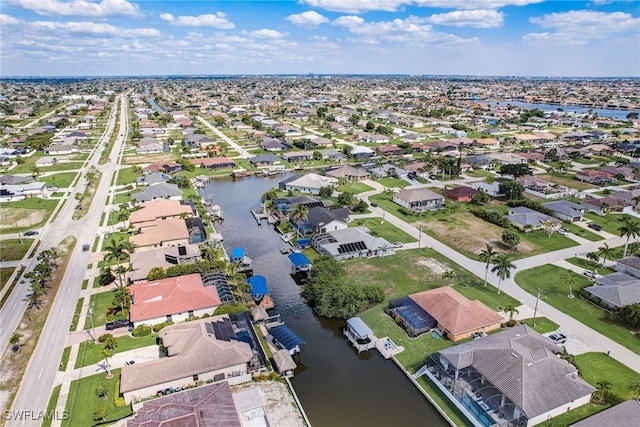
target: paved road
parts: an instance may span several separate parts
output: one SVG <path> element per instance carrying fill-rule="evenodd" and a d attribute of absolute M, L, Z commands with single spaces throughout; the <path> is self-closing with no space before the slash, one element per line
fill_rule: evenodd
<path fill-rule="evenodd" d="M 67 338 L 69 326 L 85 275 L 89 259 L 90 252 L 82 252 L 82 244 L 93 242 L 106 201 L 113 175 L 116 171 L 116 164 L 110 163 L 100 166 L 98 162 L 101 153 L 115 127 L 115 107 L 106 131 L 87 166 L 95 166 L 102 171 L 102 176 L 89 211 L 85 217 L 78 221 L 71 220 L 75 203 L 66 203 L 56 221 L 44 231 L 42 236 L 43 242 L 41 248 L 52 247 L 69 235 L 75 236 L 78 240 L 72 255 L 66 272 L 37 346 L 32 356 L 12 407 L 12 411 L 45 411 L 56 376 L 58 367 Z M 119 127 L 120 136 L 116 139 L 111 156 L 115 157 L 122 149 L 127 127 L 127 106 L 126 97 L 119 96 L 121 113 Z M 8 422 L 7 426 L 35 426 L 41 423 L 37 421 L 24 420 L 20 422 Z M 85 183 L 83 176 L 76 188 L 80 191 Z"/>
<path fill-rule="evenodd" d="M 535 307 L 537 302 L 537 315 L 546 317 L 563 327 L 563 330 L 575 335 L 599 351 L 608 352 L 619 361 L 640 374 L 640 356 L 550 305 L 542 299 L 536 302 L 536 296 L 530 294 L 518 286 L 513 279 L 516 272 L 551 263 L 595 250 L 602 245 L 603 241 L 586 243 L 580 246 L 550 252 L 514 261 L 517 268 L 513 271 L 510 279 L 503 280 L 500 284 L 500 291 L 506 293 L 531 308 Z M 386 212 L 384 216 L 385 220 L 417 239 L 422 247 L 429 247 L 466 269 L 480 278 L 484 280 L 486 264 L 470 259 L 430 236 L 402 220 Z M 368 202 L 368 196 L 384 191 L 385 187 L 374 181 L 369 180 L 363 182 L 376 189 L 373 191 L 362 193 L 357 197 Z M 605 240 L 611 247 L 623 245 L 626 239 L 618 237 L 613 237 Z M 489 271 L 488 283 L 497 288 L 499 281 L 498 277 Z M 372 207 L 369 209 L 379 217 L 383 217 L 383 209 Z M 411 243 L 403 246 L 408 249 L 418 247 L 418 243 Z"/>
<path fill-rule="evenodd" d="M 197 119 L 215 133 L 228 144 L 234 148 L 238 152 L 242 158 L 250 158 L 255 156 L 255 154 L 250 153 L 235 142 L 210 123 L 200 116 L 197 116 Z"/>

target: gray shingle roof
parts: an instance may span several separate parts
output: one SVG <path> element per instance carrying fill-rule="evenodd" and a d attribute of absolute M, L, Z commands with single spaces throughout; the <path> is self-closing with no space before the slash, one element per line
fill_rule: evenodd
<path fill-rule="evenodd" d="M 508 398 L 520 407 L 530 419 L 592 393 L 596 390 L 579 377 L 574 366 L 556 356 L 560 351 L 560 347 L 525 325 L 522 325 L 441 351 L 439 352 L 458 369 L 471 366 L 502 392 Z"/>
<path fill-rule="evenodd" d="M 131 197 L 139 202 L 149 201 L 160 198 L 181 196 L 182 192 L 176 184 L 163 183 L 159 183 L 144 188 L 141 192 L 133 194 Z"/>
<path fill-rule="evenodd" d="M 632 399 L 614 406 L 587 418 L 572 425 L 572 427 L 599 427 L 604 426 L 629 427 L 636 427 L 638 422 L 640 419 L 640 401 Z"/>

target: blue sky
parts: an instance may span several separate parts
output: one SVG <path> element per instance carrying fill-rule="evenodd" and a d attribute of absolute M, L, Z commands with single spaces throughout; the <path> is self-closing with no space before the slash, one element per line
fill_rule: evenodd
<path fill-rule="evenodd" d="M 256 1 L 234 0 L 219 1 L 127 0 L 0 0 L 0 76 L 162 75 L 322 73 L 550 76 L 640 76 L 640 2 L 603 0 L 582 1 L 528 0 L 304 0 Z"/>

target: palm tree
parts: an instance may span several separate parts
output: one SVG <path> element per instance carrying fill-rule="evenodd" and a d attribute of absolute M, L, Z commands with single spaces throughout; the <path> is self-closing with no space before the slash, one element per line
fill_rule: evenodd
<path fill-rule="evenodd" d="M 308 207 L 300 203 L 296 205 L 295 206 L 291 212 L 290 216 L 296 224 L 298 228 L 298 234 L 300 234 L 299 230 L 301 221 L 307 218 L 308 211 Z"/>
<path fill-rule="evenodd" d="M 492 262 L 497 254 L 498 253 L 493 250 L 493 246 L 489 244 L 486 244 L 486 248 L 479 253 L 479 260 L 486 263 L 486 269 L 484 281 L 484 286 L 486 286 L 488 273 L 489 269 L 489 266 Z"/>
<path fill-rule="evenodd" d="M 559 229 L 559 223 L 556 221 L 550 220 L 543 221 L 542 224 L 543 229 L 548 232 L 548 237 L 549 239 L 555 230 Z"/>
<path fill-rule="evenodd" d="M 627 257 L 626 256 L 630 238 L 637 238 L 640 234 L 640 223 L 633 221 L 628 217 L 623 220 L 623 224 L 618 230 L 620 233 L 620 237 L 626 237 L 626 240 L 623 254 L 623 258 Z"/>
<path fill-rule="evenodd" d="M 454 222 L 457 214 L 459 210 L 459 208 L 458 204 L 454 202 L 450 204 L 449 209 L 451 213 L 451 222 Z"/>
<path fill-rule="evenodd" d="M 106 253 L 105 252 L 104 258 L 105 262 L 110 262 L 114 260 L 120 261 L 124 256 L 126 252 L 122 241 L 111 236 L 104 248 Z"/>
<path fill-rule="evenodd" d="M 574 296 L 572 292 L 572 286 L 575 284 L 576 280 L 574 273 L 571 269 L 563 278 L 568 286 L 569 287 L 569 291 L 568 298 L 574 298 Z"/>
<path fill-rule="evenodd" d="M 118 275 L 120 287 L 123 287 L 123 276 L 125 279 L 125 283 L 126 281 L 126 273 L 129 272 L 133 271 L 133 269 L 129 263 L 126 267 L 123 265 L 118 265 L 118 266 L 114 271 L 114 273 Z"/>
<path fill-rule="evenodd" d="M 112 334 L 106 334 L 101 337 L 102 340 L 103 338 L 103 348 L 106 350 L 116 350 L 114 349 L 118 346 L 117 340 Z"/>
<path fill-rule="evenodd" d="M 512 269 L 517 268 L 510 260 L 508 254 L 500 254 L 495 257 L 495 261 L 494 266 L 491 271 L 497 274 L 499 278 L 497 293 L 500 294 L 500 286 L 502 281 L 506 278 L 510 278 Z"/>
<path fill-rule="evenodd" d="M 442 274 L 442 279 L 448 281 L 451 279 L 457 279 L 457 275 L 455 271 L 451 270 L 449 270 Z"/>
<path fill-rule="evenodd" d="M 512 320 L 514 315 L 515 314 L 519 314 L 519 310 L 517 309 L 515 305 L 511 304 L 507 304 L 503 309 L 504 312 L 509 314 L 509 320 Z"/>
<path fill-rule="evenodd" d="M 605 402 L 606 397 L 609 393 L 612 387 L 612 383 L 607 380 L 601 380 L 596 383 L 596 386 L 599 392 L 599 397 L 598 402 L 603 403 Z"/>
<path fill-rule="evenodd" d="M 613 249 L 609 247 L 607 243 L 604 243 L 602 247 L 598 248 L 598 253 L 603 259 L 602 265 L 605 266 L 605 262 L 611 258 L 613 251 Z"/>
<path fill-rule="evenodd" d="M 638 205 L 640 202 L 640 195 L 637 195 L 632 198 L 632 199 L 634 202 L 634 209 L 636 209 L 637 211 Z"/>
<path fill-rule="evenodd" d="M 628 386 L 628 388 L 631 392 L 632 396 L 632 398 L 639 399 L 640 399 L 640 380 L 636 380 Z"/>
<path fill-rule="evenodd" d="M 121 309 L 121 313 L 124 313 L 125 307 L 129 307 L 131 299 L 128 287 L 121 287 L 114 290 L 114 297 L 113 302 L 115 305 L 119 305 Z"/>
<path fill-rule="evenodd" d="M 105 369 L 107 373 L 107 378 L 113 377 L 109 369 L 110 365 L 109 360 L 108 358 L 112 356 L 112 354 L 109 350 L 105 349 L 102 349 L 101 352 L 105 362 Z"/>

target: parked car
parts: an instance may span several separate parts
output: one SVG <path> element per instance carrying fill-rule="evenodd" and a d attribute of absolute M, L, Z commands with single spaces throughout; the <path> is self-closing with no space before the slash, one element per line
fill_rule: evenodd
<path fill-rule="evenodd" d="M 38 231 L 30 230 L 31 231 L 27 231 L 23 233 L 25 237 L 26 236 L 34 236 L 39 234 L 39 232 Z"/>
<path fill-rule="evenodd" d="M 588 226 L 588 227 L 597 231 L 601 231 L 602 229 L 602 227 L 598 224 L 594 223 L 590 223 Z"/>
<path fill-rule="evenodd" d="M 554 333 L 548 337 L 550 340 L 557 344 L 562 344 L 566 342 L 567 341 L 567 337 L 563 334 L 559 333 Z"/>
<path fill-rule="evenodd" d="M 50 185 L 52 186 L 48 186 L 47 189 L 51 191 L 55 191 L 58 190 L 58 187 L 54 185 Z"/>
<path fill-rule="evenodd" d="M 106 330 L 113 330 L 118 328 L 127 327 L 128 327 L 130 323 L 129 320 L 123 319 L 115 319 L 115 320 L 106 324 L 105 327 Z"/>
<path fill-rule="evenodd" d="M 369 205 L 373 207 L 378 207 L 379 205 L 375 202 L 373 202 Z"/>
<path fill-rule="evenodd" d="M 586 270 L 585 272 L 584 270 L 584 275 L 592 279 L 596 279 L 601 277 L 601 275 L 600 275 L 595 272 L 590 270 Z"/>
<path fill-rule="evenodd" d="M 569 234 L 569 230 L 565 229 L 566 228 L 562 228 L 558 230 L 558 234 L 559 233 L 562 235 L 567 235 Z"/>
<path fill-rule="evenodd" d="M 403 247 L 403 243 L 401 242 L 395 242 L 391 244 L 392 248 L 401 248 Z"/>

